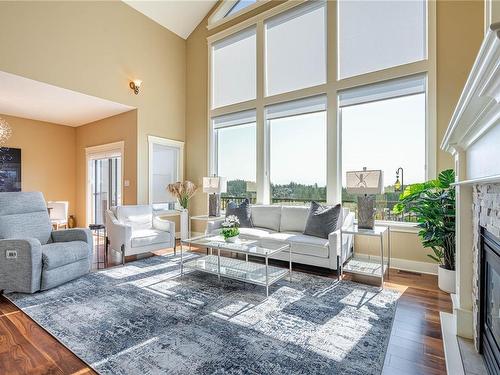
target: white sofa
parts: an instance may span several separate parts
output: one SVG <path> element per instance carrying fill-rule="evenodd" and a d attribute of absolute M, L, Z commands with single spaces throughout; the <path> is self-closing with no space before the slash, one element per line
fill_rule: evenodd
<path fill-rule="evenodd" d="M 121 253 L 125 256 L 140 254 L 166 248 L 175 248 L 175 223 L 171 221 L 161 219 L 153 215 L 153 207 L 149 205 L 128 205 L 113 207 L 106 212 L 106 229 L 109 242 L 109 249 L 117 251 Z"/>
<path fill-rule="evenodd" d="M 286 243 L 291 244 L 292 262 L 327 268 L 336 270 L 339 259 L 347 260 L 352 254 L 353 235 L 345 235 L 341 246 L 340 233 L 340 228 L 352 225 L 354 221 L 354 214 L 347 209 L 343 208 L 335 231 L 329 234 L 328 239 L 305 235 L 303 234 L 309 212 L 309 207 L 297 206 L 255 205 L 251 208 L 251 216 L 254 228 L 240 228 L 240 238 L 259 240 L 263 247 L 267 244 Z M 209 221 L 206 230 L 207 234 L 218 234 L 223 219 L 218 220 Z M 276 259 L 288 260 L 288 252 L 281 252 L 272 257 Z M 342 259 L 340 257 L 342 250 Z"/>

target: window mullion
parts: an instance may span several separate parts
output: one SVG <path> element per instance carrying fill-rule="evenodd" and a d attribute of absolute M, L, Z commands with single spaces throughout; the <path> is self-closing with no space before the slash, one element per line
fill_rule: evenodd
<path fill-rule="evenodd" d="M 332 204 L 341 202 L 341 151 L 339 122 L 337 116 L 337 86 L 338 72 L 337 65 L 337 1 L 328 1 L 327 4 L 327 89 L 327 193 L 327 202 Z"/>
<path fill-rule="evenodd" d="M 257 203 L 262 204 L 268 204 L 270 199 L 269 189 L 269 165 L 267 156 L 269 152 L 264 114 L 264 99 L 265 77 L 264 67 L 265 61 L 265 45 L 264 22 L 260 21 L 256 24 L 257 32 L 257 51 L 256 56 L 257 60 L 256 99 L 256 133 L 256 160 L 256 167 Z"/>

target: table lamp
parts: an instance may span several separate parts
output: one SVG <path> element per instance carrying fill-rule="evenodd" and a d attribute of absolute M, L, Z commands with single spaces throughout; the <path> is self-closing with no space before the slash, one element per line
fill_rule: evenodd
<path fill-rule="evenodd" d="M 365 168 L 361 171 L 350 171 L 346 172 L 346 189 L 348 194 L 353 194 L 358 195 L 358 228 L 367 229 L 373 229 L 374 225 L 374 215 L 375 211 L 374 207 L 375 201 L 375 195 L 383 193 L 383 170 L 368 170 Z"/>
<path fill-rule="evenodd" d="M 220 194 L 227 191 L 227 181 L 225 177 L 214 176 L 212 177 L 203 177 L 203 192 L 208 193 L 209 195 L 209 211 L 208 215 L 211 217 L 216 217 L 220 216 Z"/>

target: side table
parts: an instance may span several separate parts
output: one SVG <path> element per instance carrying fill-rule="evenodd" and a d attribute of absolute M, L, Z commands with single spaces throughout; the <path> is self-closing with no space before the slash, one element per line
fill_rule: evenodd
<path fill-rule="evenodd" d="M 90 224 L 89 229 L 93 232 L 94 242 L 94 250 L 97 268 L 105 268 L 107 264 L 107 242 L 106 229 L 104 224 Z M 102 247 L 102 252 L 103 256 L 101 261 L 101 245 Z"/>
<path fill-rule="evenodd" d="M 344 264 L 345 259 L 341 259 L 340 265 L 341 275 L 342 275 L 344 271 L 348 273 L 374 277 L 380 277 L 381 285 L 383 287 L 385 273 L 388 272 L 390 266 L 391 254 L 391 249 L 390 226 L 375 225 L 373 229 L 366 229 L 360 228 L 356 225 L 352 225 L 352 226 L 341 229 L 341 241 L 344 235 L 349 235 L 379 237 L 380 241 L 380 259 L 373 259 L 362 257 L 356 257 L 355 252 L 353 247 L 353 256 Z M 384 236 L 387 235 L 387 257 L 384 256 Z"/>

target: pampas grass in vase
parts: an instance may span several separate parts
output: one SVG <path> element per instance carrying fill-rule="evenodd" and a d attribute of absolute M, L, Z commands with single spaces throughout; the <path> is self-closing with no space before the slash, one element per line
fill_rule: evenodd
<path fill-rule="evenodd" d="M 176 197 L 179 203 L 184 210 L 188 208 L 189 199 L 193 197 L 197 190 L 197 186 L 192 182 L 187 180 L 182 182 L 179 181 L 168 185 L 167 189 L 169 193 Z"/>

